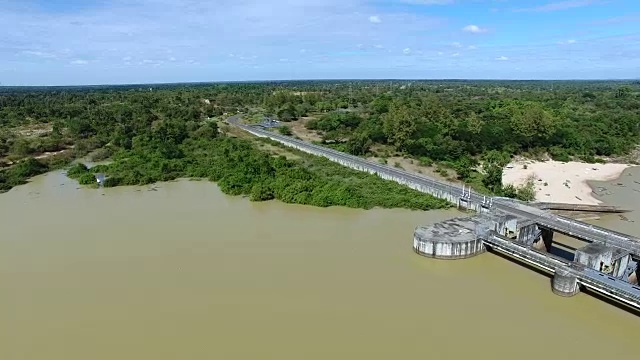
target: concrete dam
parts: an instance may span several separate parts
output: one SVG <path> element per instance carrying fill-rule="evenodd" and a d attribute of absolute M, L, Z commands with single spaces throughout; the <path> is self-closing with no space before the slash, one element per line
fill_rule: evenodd
<path fill-rule="evenodd" d="M 640 260 L 640 239 L 632 236 L 551 213 L 547 203 L 529 203 L 507 198 L 487 196 L 474 192 L 471 188 L 433 179 L 370 161 L 345 153 L 272 132 L 259 125 L 248 125 L 239 123 L 239 116 L 233 116 L 227 120 L 230 124 L 259 137 L 270 139 L 303 152 L 323 157 L 347 167 L 373 174 L 456 204 L 460 208 L 474 211 L 476 215 L 452 219 L 426 227 L 420 226 L 414 230 L 413 247 L 415 252 L 426 257 L 441 259 L 463 259 L 478 255 L 489 249 L 552 275 L 551 288 L 555 294 L 568 297 L 575 295 L 583 289 L 602 295 L 611 300 L 640 312 L 640 270 L 638 264 Z M 551 253 L 554 233 L 558 233 L 584 241 L 586 246 L 573 250 L 569 257 Z M 555 208 L 564 206 L 555 203 Z"/>

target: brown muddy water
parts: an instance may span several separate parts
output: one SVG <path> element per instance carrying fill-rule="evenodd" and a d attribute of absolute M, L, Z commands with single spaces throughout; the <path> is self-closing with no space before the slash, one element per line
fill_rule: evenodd
<path fill-rule="evenodd" d="M 441 261 L 424 258 L 412 252 L 413 227 L 460 215 L 454 211 L 354 210 L 339 208 L 322 209 L 271 202 L 254 204 L 243 198 L 224 196 L 213 183 L 186 181 L 159 184 L 156 192 L 148 188 L 82 189 L 59 172 L 48 174 L 0 196 L 0 360 L 199 359 L 389 359 L 393 358 L 462 359 L 596 359 L 600 358 L 637 359 L 640 318 L 584 294 L 565 299 L 552 294 L 548 278 L 489 253 L 468 260 Z"/>
<path fill-rule="evenodd" d="M 632 210 L 631 212 L 620 215 L 612 215 L 604 217 L 599 221 L 594 221 L 592 223 L 612 228 L 618 231 L 640 237 L 640 166 L 636 166 L 625 170 L 619 178 L 615 180 L 603 182 L 591 182 L 589 183 L 592 188 L 596 198 L 606 204 L 618 206 L 622 208 Z"/>

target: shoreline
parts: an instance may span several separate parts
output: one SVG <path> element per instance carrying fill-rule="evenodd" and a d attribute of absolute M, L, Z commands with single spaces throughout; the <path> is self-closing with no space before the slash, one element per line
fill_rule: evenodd
<path fill-rule="evenodd" d="M 603 201 L 595 197 L 595 189 L 589 182 L 602 182 L 615 180 L 620 178 L 625 170 L 636 165 L 611 163 L 603 164 L 591 164 L 574 161 L 570 162 L 521 160 L 509 163 L 503 170 L 503 184 L 511 184 L 515 186 L 523 186 L 530 178 L 535 183 L 536 201 L 596 205 L 603 204 Z"/>

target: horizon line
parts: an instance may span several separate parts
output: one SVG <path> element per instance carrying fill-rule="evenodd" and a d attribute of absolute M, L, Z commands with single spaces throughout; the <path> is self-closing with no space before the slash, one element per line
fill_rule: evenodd
<path fill-rule="evenodd" d="M 310 82 L 317 81 L 321 82 L 332 81 L 351 82 L 360 81 L 364 82 L 387 81 L 400 81 L 405 82 L 409 81 L 432 82 L 461 81 L 474 82 L 484 82 L 488 81 L 505 82 L 607 82 L 640 81 L 640 78 L 614 78 L 582 79 L 578 78 L 572 79 L 551 79 L 547 78 L 515 79 L 487 78 L 470 79 L 458 78 L 370 78 L 322 78 L 312 79 L 280 79 L 258 80 L 224 80 L 202 81 L 168 82 L 132 83 L 115 83 L 87 84 L 43 85 L 3 85 L 0 82 L 0 89 L 7 88 L 45 88 L 78 87 L 132 86 L 163 85 L 193 85 L 216 84 L 229 84 L 242 83 L 246 84 L 257 83 L 288 82 Z"/>

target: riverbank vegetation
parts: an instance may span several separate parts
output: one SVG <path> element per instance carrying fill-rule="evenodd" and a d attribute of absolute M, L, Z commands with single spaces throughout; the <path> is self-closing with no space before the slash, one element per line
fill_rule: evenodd
<path fill-rule="evenodd" d="M 147 139 L 135 139 L 135 145 L 129 150 L 122 149 L 116 152 L 108 165 L 99 165 L 89 169 L 80 163 L 68 170 L 68 175 L 83 184 L 95 184 L 95 173 L 103 173 L 107 175 L 104 186 L 109 187 L 124 185 L 141 185 L 181 178 L 206 178 L 217 183 L 223 192 L 230 195 L 246 195 L 253 201 L 261 201 L 277 199 L 287 203 L 304 204 L 323 207 L 338 206 L 369 209 L 375 207 L 394 208 L 398 207 L 424 210 L 449 207 L 448 203 L 375 176 L 345 168 L 321 158 L 308 156 L 296 161 L 288 160 L 283 156 L 274 157 L 260 150 L 250 141 L 216 134 L 215 123 L 210 122 L 190 135 L 183 126 L 176 125 L 171 137 L 167 138 L 164 131 L 152 131 Z"/>
<path fill-rule="evenodd" d="M 247 195 L 256 200 L 273 198 L 322 206 L 334 204 L 361 207 L 380 206 L 422 208 L 439 207 L 443 204 L 423 195 L 341 167 L 316 158 L 286 159 L 266 155 L 245 140 L 232 138 L 218 129 L 219 121 L 235 113 L 249 113 L 256 122 L 263 115 L 273 116 L 288 124 L 279 131 L 399 167 L 414 163 L 433 167 L 438 175 L 469 184 L 479 191 L 529 200 L 533 189 L 502 186 L 502 168 L 516 155 L 593 162 L 628 155 L 638 143 L 640 132 L 640 83 L 625 82 L 366 81 L 360 82 L 310 81 L 249 84 L 206 84 L 100 87 L 0 89 L 0 192 L 22 183 L 30 177 L 89 154 L 95 159 L 112 158 L 110 165 L 89 170 L 77 169 L 69 173 L 84 183 L 91 181 L 90 172 L 100 171 L 108 174 L 107 186 L 148 183 L 182 177 L 206 177 L 218 182 L 226 193 Z"/>

